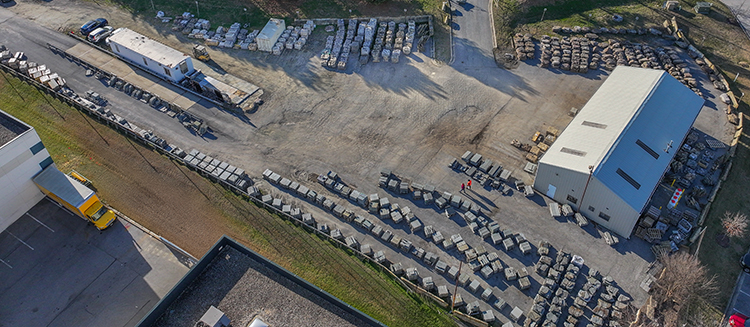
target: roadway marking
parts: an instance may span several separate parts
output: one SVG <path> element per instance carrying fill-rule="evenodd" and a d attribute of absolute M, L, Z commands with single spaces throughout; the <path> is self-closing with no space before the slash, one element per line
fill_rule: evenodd
<path fill-rule="evenodd" d="M 6 230 L 6 232 L 15 238 L 20 242 L 25 245 L 33 251 L 34 249 L 34 248 L 16 236 L 10 232 Z"/>
<path fill-rule="evenodd" d="M 26 215 L 27 215 L 33 219 L 41 225 L 48 229 L 49 230 L 54 233 L 55 231 L 45 224 L 38 220 L 38 219 L 31 215 L 27 212 Z"/>

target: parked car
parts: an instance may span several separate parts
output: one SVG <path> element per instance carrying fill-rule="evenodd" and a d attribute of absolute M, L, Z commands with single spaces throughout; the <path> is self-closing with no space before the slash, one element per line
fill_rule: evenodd
<path fill-rule="evenodd" d="M 85 36 L 86 36 L 94 30 L 100 27 L 107 26 L 108 24 L 107 20 L 103 18 L 98 18 L 94 20 L 92 20 L 82 25 L 80 29 L 80 33 Z"/>
<path fill-rule="evenodd" d="M 112 31 L 115 29 L 111 26 L 103 26 L 105 27 L 100 27 L 92 31 L 87 37 L 90 42 L 96 43 L 103 39 L 112 34 Z"/>
<path fill-rule="evenodd" d="M 730 317 L 728 326 L 733 327 L 746 327 L 750 326 L 750 320 L 745 316 L 741 314 L 735 314 L 731 316 Z"/>

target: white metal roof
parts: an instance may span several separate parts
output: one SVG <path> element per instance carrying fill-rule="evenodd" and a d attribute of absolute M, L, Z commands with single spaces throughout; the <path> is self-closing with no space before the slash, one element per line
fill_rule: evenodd
<path fill-rule="evenodd" d="M 127 28 L 119 28 L 108 38 L 109 42 L 114 42 L 121 46 L 125 47 L 170 68 L 175 67 L 189 56 L 175 49 L 158 42 Z"/>
<path fill-rule="evenodd" d="M 284 20 L 279 19 L 271 18 L 265 26 L 261 31 L 256 38 L 263 39 L 273 39 L 277 37 L 286 28 Z"/>
<path fill-rule="evenodd" d="M 57 169 L 55 165 L 50 165 L 35 177 L 33 179 L 34 182 L 55 195 L 72 205 L 78 207 L 86 200 L 90 198 L 94 193 L 91 189 L 74 180 Z"/>
<path fill-rule="evenodd" d="M 548 164 L 588 174 L 588 166 L 593 166 L 595 176 L 637 210 L 642 208 L 670 162 L 703 106 L 704 100 L 665 71 L 623 66 L 619 66 L 611 74 L 540 160 L 540 164 Z"/>

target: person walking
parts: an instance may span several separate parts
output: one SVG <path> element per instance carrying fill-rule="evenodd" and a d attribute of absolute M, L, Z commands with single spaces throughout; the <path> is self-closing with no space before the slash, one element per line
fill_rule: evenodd
<path fill-rule="evenodd" d="M 465 185 L 463 182 L 461 185 L 461 192 L 465 192 Z"/>
<path fill-rule="evenodd" d="M 470 189 L 471 189 L 472 181 L 469 179 L 467 183 L 467 188 Z"/>

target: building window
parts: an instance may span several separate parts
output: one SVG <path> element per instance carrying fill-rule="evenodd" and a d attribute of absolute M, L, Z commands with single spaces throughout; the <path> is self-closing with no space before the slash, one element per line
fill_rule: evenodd
<path fill-rule="evenodd" d="M 143 56 L 143 61 L 145 66 L 148 66 L 148 63 L 146 58 L 144 57 Z"/>
<path fill-rule="evenodd" d="M 169 69 L 166 67 L 164 67 L 164 70 L 166 75 L 171 77 L 171 73 Z"/>
<path fill-rule="evenodd" d="M 610 220 L 610 216 L 602 212 L 601 213 L 600 211 L 598 216 L 606 221 L 609 221 Z"/>
<path fill-rule="evenodd" d="M 30 148 L 30 150 L 34 156 L 36 154 L 45 148 L 45 147 L 41 141 L 39 142 Z"/>
<path fill-rule="evenodd" d="M 593 206 L 589 206 L 588 209 L 589 211 L 594 212 L 595 212 L 595 208 Z"/>
<path fill-rule="evenodd" d="M 179 67 L 182 74 L 186 74 L 188 71 L 188 69 L 186 61 L 184 61 L 179 64 Z"/>
<path fill-rule="evenodd" d="M 116 51 L 117 52 L 119 53 L 120 52 L 119 47 L 117 44 L 113 43 L 114 46 Z"/>
<path fill-rule="evenodd" d="M 44 169 L 46 168 L 53 163 L 53 161 L 51 157 L 49 157 L 47 158 L 41 162 L 39 164 L 42 169 Z"/>
<path fill-rule="evenodd" d="M 569 194 L 567 196 L 567 200 L 575 204 L 578 202 L 578 199 Z"/>

